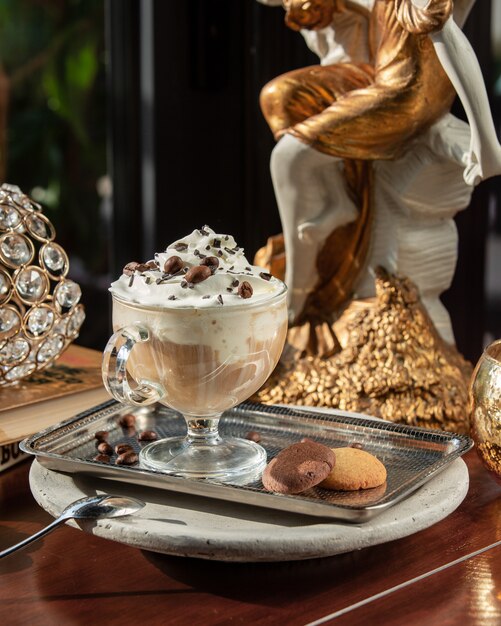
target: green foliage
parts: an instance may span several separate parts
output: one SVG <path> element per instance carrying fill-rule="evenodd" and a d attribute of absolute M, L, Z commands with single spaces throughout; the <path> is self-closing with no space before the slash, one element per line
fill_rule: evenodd
<path fill-rule="evenodd" d="M 96 185 L 99 178 L 106 174 L 106 110 L 104 66 L 104 3 L 100 0 L 1 0 L 0 5 L 0 22 L 3 26 L 0 41 L 0 63 L 11 84 L 8 118 L 7 165 L 6 180 L 19 185 L 28 193 L 34 192 L 45 206 L 47 215 L 56 226 L 58 240 L 73 257 L 78 256 L 90 274 L 105 271 L 107 261 L 104 228 L 100 226 L 100 199 L 97 194 Z"/>

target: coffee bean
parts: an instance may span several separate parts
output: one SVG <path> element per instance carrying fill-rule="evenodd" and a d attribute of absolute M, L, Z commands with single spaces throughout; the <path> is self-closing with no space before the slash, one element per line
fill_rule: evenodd
<path fill-rule="evenodd" d="M 261 278 L 267 281 L 270 281 L 272 277 L 273 276 L 269 273 L 265 272 L 261 272 L 259 275 Z"/>
<path fill-rule="evenodd" d="M 205 280 L 211 276 L 213 271 L 207 266 L 198 265 L 193 267 L 187 272 L 185 276 L 185 280 L 189 283 L 196 284 L 201 282 Z"/>
<path fill-rule="evenodd" d="M 110 432 L 102 430 L 104 431 L 97 431 L 94 436 L 98 441 L 98 442 L 102 442 L 107 440 Z"/>
<path fill-rule="evenodd" d="M 122 416 L 121 416 L 118 422 L 120 426 L 127 428 L 134 427 L 136 419 L 134 415 L 132 414 L 126 414 Z"/>
<path fill-rule="evenodd" d="M 111 455 L 113 453 L 113 449 L 110 444 L 105 441 L 101 442 L 97 444 L 97 449 L 99 453 L 107 455 Z"/>
<path fill-rule="evenodd" d="M 126 452 L 133 451 L 133 447 L 129 444 L 125 443 L 120 443 L 115 446 L 115 450 L 116 454 L 120 455 Z"/>
<path fill-rule="evenodd" d="M 215 272 L 219 265 L 219 260 L 217 257 L 213 256 L 208 256 L 200 262 L 200 266 L 206 266 L 210 268 L 212 274 L 215 273 Z"/>
<path fill-rule="evenodd" d="M 157 439 L 158 435 L 153 431 L 141 431 L 138 436 L 138 440 L 143 441 L 153 441 Z"/>
<path fill-rule="evenodd" d="M 245 438 L 252 441 L 256 443 L 259 443 L 261 440 L 261 435 L 256 431 L 250 431 L 246 434 Z"/>
<path fill-rule="evenodd" d="M 132 275 L 137 268 L 140 264 L 139 263 L 134 261 L 135 262 L 130 262 L 125 265 L 123 269 L 123 273 L 128 276 Z"/>
<path fill-rule="evenodd" d="M 93 459 L 93 460 L 98 462 L 109 463 L 110 461 L 110 456 L 105 454 L 97 454 Z"/>
<path fill-rule="evenodd" d="M 166 260 L 164 264 L 163 271 L 167 274 L 174 274 L 180 271 L 183 267 L 183 263 L 182 259 L 178 256 L 173 255 Z"/>
<path fill-rule="evenodd" d="M 238 295 L 244 299 L 246 299 L 252 297 L 253 293 L 253 289 L 249 282 L 245 281 L 243 281 L 240 285 L 238 289 Z"/>
<path fill-rule="evenodd" d="M 138 462 L 138 455 L 132 451 L 128 451 L 118 456 L 115 462 L 118 465 L 132 465 Z"/>

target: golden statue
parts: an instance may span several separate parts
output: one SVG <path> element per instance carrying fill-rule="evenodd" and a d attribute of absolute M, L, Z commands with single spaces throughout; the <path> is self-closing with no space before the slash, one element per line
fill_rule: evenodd
<path fill-rule="evenodd" d="M 457 235 L 452 216 L 468 205 L 474 183 L 501 172 L 501 148 L 497 142 L 483 83 L 479 79 L 479 66 L 460 28 L 475 0 L 283 0 L 287 25 L 303 33 L 308 45 L 320 55 L 321 65 L 294 70 L 271 81 L 262 91 L 261 106 L 265 117 L 278 142 L 272 154 L 271 171 L 284 233 L 258 253 L 258 262 L 278 274 L 283 273 L 289 288 L 290 321 L 289 342 L 281 367 L 259 396 L 262 401 L 317 404 L 371 412 L 391 419 L 467 431 L 466 405 L 467 385 L 471 370 L 455 348 L 450 319 L 438 296 L 452 281 L 457 253 Z M 409 280 L 418 287 L 421 302 L 389 309 L 390 293 L 408 290 Z M 470 127 L 448 113 L 457 91 L 464 104 Z M 425 343 L 429 354 L 411 347 L 420 333 L 433 338 Z M 354 319 L 371 348 L 370 360 L 360 343 Z M 399 375 L 424 367 L 432 376 Z M 438 386 L 447 370 L 447 392 L 437 392 Z M 408 314 L 417 307 L 420 312 L 417 326 Z M 345 385 L 335 389 L 328 380 L 345 380 Z M 354 377 L 354 363 L 365 362 Z M 356 382 L 362 374 L 373 382 Z M 406 279 L 391 278 L 396 272 Z"/>

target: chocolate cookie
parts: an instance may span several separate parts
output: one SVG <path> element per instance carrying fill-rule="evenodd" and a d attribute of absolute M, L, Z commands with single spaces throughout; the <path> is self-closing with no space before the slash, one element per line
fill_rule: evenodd
<path fill-rule="evenodd" d="M 310 440 L 299 443 L 293 444 L 284 449 L 268 464 L 263 473 L 262 479 L 263 485 L 268 491 L 285 494 L 297 494 L 318 484 L 328 476 L 335 463 L 335 453 L 328 447 Z"/>
<path fill-rule="evenodd" d="M 386 469 L 382 462 L 371 454 L 363 450 L 351 447 L 344 448 L 335 448 L 334 451 L 336 459 L 336 463 L 334 468 L 320 486 L 327 489 L 335 490 L 350 491 L 373 488 L 377 487 L 385 483 L 387 475 Z"/>

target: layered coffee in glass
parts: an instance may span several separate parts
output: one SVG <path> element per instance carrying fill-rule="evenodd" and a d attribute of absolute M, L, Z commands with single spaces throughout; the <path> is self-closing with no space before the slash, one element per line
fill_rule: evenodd
<path fill-rule="evenodd" d="M 120 279 L 112 285 L 114 334 L 106 348 L 103 369 L 105 384 L 116 399 L 127 404 L 142 405 L 159 402 L 181 412 L 187 421 L 188 431 L 186 437 L 155 441 L 141 450 L 140 462 L 143 467 L 180 476 L 229 480 L 258 473 L 266 464 L 266 454 L 262 447 L 251 441 L 232 438 L 222 439 L 218 431 L 218 423 L 222 412 L 249 398 L 264 383 L 278 362 L 284 344 L 287 328 L 286 287 L 260 268 L 250 265 L 231 236 L 215 234 L 210 228 L 204 227 L 170 246 L 147 264 L 129 264 Z"/>

